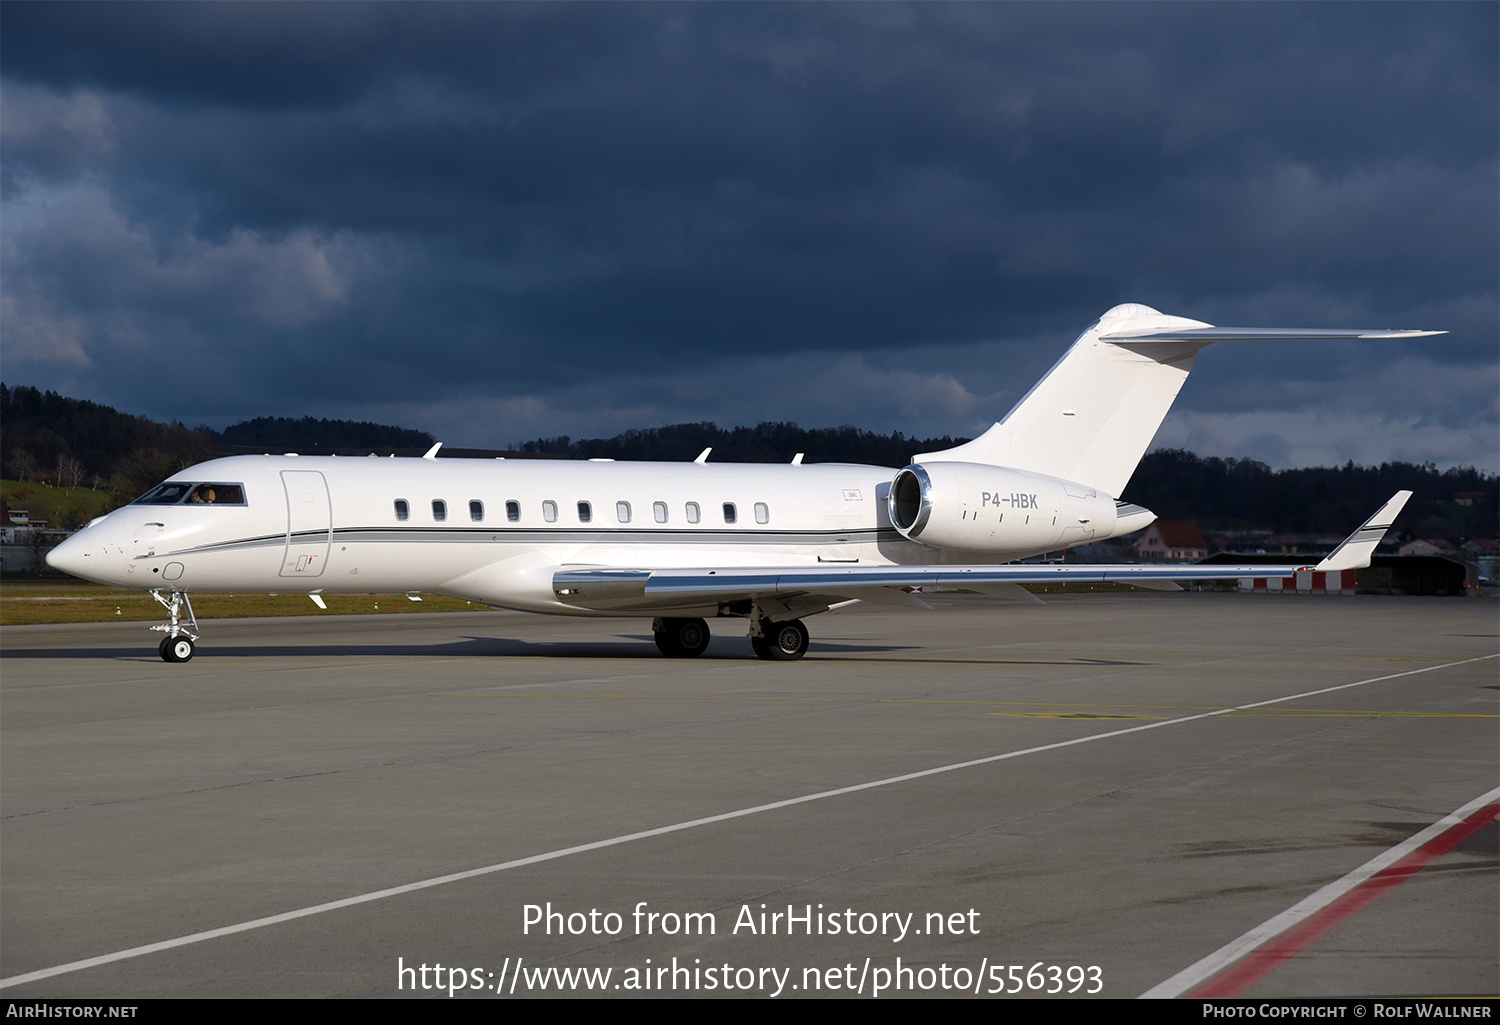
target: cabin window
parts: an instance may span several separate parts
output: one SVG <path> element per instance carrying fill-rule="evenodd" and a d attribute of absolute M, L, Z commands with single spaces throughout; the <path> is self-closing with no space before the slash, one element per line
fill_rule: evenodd
<path fill-rule="evenodd" d="M 554 523 L 558 520 L 558 508 L 556 502 L 551 500 L 545 500 L 542 504 L 543 515 L 545 522 Z"/>
<path fill-rule="evenodd" d="M 483 502 L 478 500 L 471 500 L 469 503 L 469 511 L 472 522 L 482 522 L 484 518 L 484 509 Z"/>
<path fill-rule="evenodd" d="M 432 500 L 432 515 L 435 522 L 445 522 L 447 513 L 446 504 L 445 500 Z"/>
<path fill-rule="evenodd" d="M 629 502 L 625 501 L 617 501 L 617 518 L 620 523 L 627 523 L 631 522 L 631 507 Z"/>
<path fill-rule="evenodd" d="M 592 513 L 591 512 L 591 504 L 586 501 L 579 501 L 577 505 L 578 518 L 581 523 L 587 523 L 591 522 Z"/>
<path fill-rule="evenodd" d="M 761 502 L 757 502 L 754 506 L 755 519 L 758 524 L 767 524 L 769 520 L 768 504 Z"/>
<path fill-rule="evenodd" d="M 689 523 L 696 524 L 700 522 L 701 515 L 698 503 L 689 501 L 686 505 L 686 518 Z"/>
<path fill-rule="evenodd" d="M 724 521 L 727 524 L 735 524 L 737 521 L 737 514 L 736 507 L 734 503 L 727 502 L 722 505 Z"/>
<path fill-rule="evenodd" d="M 394 510 L 397 521 L 407 521 L 409 518 L 409 505 L 407 500 L 401 499 L 394 500 Z"/>
<path fill-rule="evenodd" d="M 521 507 L 519 502 L 515 500 L 508 500 L 506 503 L 506 514 L 508 522 L 519 522 L 521 518 Z M 555 519 L 555 506 L 553 519 Z M 546 504 L 544 502 L 544 509 Z"/>
<path fill-rule="evenodd" d="M 658 501 L 653 503 L 653 510 L 654 518 L 657 523 L 668 523 L 668 508 L 665 502 Z"/>

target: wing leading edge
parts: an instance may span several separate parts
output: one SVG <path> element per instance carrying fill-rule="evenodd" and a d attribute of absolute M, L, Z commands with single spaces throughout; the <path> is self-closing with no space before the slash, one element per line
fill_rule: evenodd
<path fill-rule="evenodd" d="M 875 589 L 928 587 L 963 588 L 1005 594 L 1012 586 L 1027 583 L 1118 583 L 1160 589 L 1163 583 L 1173 581 L 1288 576 L 1302 570 L 1329 572 L 1366 567 L 1374 550 L 1412 493 L 1402 490 L 1318 564 L 1252 565 L 1038 565 L 1034 564 L 968 565 L 815 566 L 678 569 L 655 570 L 582 567 L 563 567 L 554 573 L 553 589 L 561 601 L 584 608 L 602 608 L 640 602 L 727 602 L 804 594 L 869 599 Z"/>

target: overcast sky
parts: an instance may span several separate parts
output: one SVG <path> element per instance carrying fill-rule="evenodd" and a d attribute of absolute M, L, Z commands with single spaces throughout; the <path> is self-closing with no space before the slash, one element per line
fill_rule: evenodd
<path fill-rule="evenodd" d="M 1157 443 L 1288 466 L 1399 459 L 1500 468 L 1500 126 L 1496 3 L 1030 4 L 94 4 L 0 3 L 0 326 L 3 378 L 194 426 L 271 415 L 366 418 L 429 430 L 451 445 L 498 447 L 542 435 L 599 436 L 675 422 L 842 424 L 918 435 L 975 434 L 999 418 L 1100 312 L 1127 300 L 1220 325 L 1449 329 L 1441 338 L 1364 343 L 1216 345 L 1203 354 Z"/>

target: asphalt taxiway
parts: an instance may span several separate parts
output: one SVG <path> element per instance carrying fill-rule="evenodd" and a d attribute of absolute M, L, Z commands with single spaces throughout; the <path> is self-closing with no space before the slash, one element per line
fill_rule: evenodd
<path fill-rule="evenodd" d="M 209 621 L 192 663 L 166 665 L 142 624 L 10 628 L 0 638 L 0 989 L 5 997 L 430 996 L 481 991 L 534 995 L 597 984 L 610 996 L 649 990 L 704 995 L 836 994 L 980 992 L 1031 984 L 1119 997 L 1147 991 L 1500 784 L 1497 608 L 1493 600 L 1185 594 L 1056 595 L 1045 608 L 953 595 L 934 614 L 863 607 L 811 619 L 812 649 L 796 664 L 756 661 L 739 620 L 721 620 L 702 659 L 660 658 L 644 621 L 552 619 L 501 613 Z M 1493 822 L 1328 929 L 1242 991 L 1245 996 L 1500 994 L 1500 882 Z"/>

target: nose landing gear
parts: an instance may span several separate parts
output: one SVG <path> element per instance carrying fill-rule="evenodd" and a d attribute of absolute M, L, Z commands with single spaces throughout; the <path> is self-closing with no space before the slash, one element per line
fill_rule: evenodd
<path fill-rule="evenodd" d="M 195 653 L 195 642 L 199 636 L 198 626 L 187 593 L 179 591 L 170 591 L 170 597 L 164 597 L 159 590 L 150 590 L 151 596 L 166 609 L 170 617 L 168 623 L 153 625 L 152 630 L 168 634 L 159 644 L 158 652 L 163 661 L 177 663 L 189 661 Z"/>

